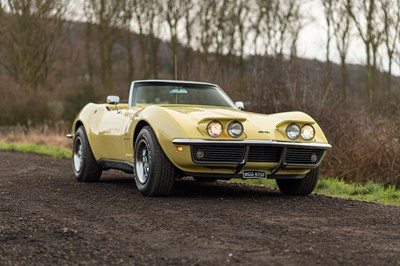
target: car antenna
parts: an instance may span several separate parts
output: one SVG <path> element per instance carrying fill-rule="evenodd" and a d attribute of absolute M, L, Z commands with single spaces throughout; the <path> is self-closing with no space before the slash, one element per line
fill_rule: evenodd
<path fill-rule="evenodd" d="M 179 79 L 178 78 L 177 65 L 177 55 L 175 52 L 174 57 L 174 59 L 175 63 L 174 61 L 175 65 L 174 63 L 175 67 L 175 80 Z"/>

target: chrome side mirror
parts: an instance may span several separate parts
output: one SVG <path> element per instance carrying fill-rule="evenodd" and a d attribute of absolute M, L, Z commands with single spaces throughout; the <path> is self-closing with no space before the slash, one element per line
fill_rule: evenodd
<path fill-rule="evenodd" d="M 242 101 L 239 101 L 235 102 L 236 109 L 237 107 L 239 110 L 243 110 L 244 108 L 244 103 Z"/>
<path fill-rule="evenodd" d="M 110 104 L 115 104 L 115 105 L 119 103 L 120 99 L 118 96 L 110 95 L 111 96 L 107 96 L 107 103 Z"/>
<path fill-rule="evenodd" d="M 117 96 L 109 95 L 111 96 L 107 96 L 107 103 L 110 104 L 114 104 L 117 111 L 117 115 L 118 114 L 121 112 L 118 107 L 118 104 L 120 100 L 121 99 Z"/>

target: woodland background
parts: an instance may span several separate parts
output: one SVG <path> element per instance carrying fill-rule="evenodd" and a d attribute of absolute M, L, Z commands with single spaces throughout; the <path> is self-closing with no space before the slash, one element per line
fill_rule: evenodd
<path fill-rule="evenodd" d="M 297 50 L 299 34 L 308 23 L 315 23 L 310 13 L 301 6 L 307 1 L 293 0 L 125 0 L 116 1 L 94 0 L 68 1 L 64 0 L 0 0 L 0 138 L 12 141 L 19 136 L 30 136 L 28 141 L 39 139 L 48 145 L 56 134 L 60 137 L 69 131 L 70 124 L 77 112 L 88 102 L 104 102 L 107 95 L 113 94 L 127 100 L 131 80 L 155 78 L 175 79 L 174 62 L 176 54 L 179 79 L 217 83 L 235 100 L 243 100 L 248 111 L 267 113 L 299 110 L 308 113 L 320 123 L 333 147 L 323 164 L 323 174 L 358 182 L 371 180 L 400 187 L 400 104 L 400 79 L 392 74 L 392 68 L 400 66 L 400 0 L 320 0 L 324 8 L 326 35 L 326 62 L 301 58 Z M 362 41 L 359 49 L 364 51 L 366 60 L 363 65 L 348 64 L 349 44 L 355 40 Z M 336 49 L 340 59 L 340 65 L 332 62 L 332 46 Z"/>

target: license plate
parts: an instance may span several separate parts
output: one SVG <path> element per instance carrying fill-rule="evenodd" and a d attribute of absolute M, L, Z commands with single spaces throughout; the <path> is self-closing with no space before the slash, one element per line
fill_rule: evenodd
<path fill-rule="evenodd" d="M 266 172 L 262 171 L 244 171 L 243 174 L 243 178 L 246 179 L 266 179 L 267 177 L 267 176 Z"/>

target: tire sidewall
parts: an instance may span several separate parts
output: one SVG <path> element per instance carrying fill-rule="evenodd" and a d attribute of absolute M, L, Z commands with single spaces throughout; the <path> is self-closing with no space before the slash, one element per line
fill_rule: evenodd
<path fill-rule="evenodd" d="M 303 179 L 297 179 L 277 180 L 277 182 L 278 186 L 282 193 L 286 195 L 297 196 L 306 196 L 312 193 L 316 187 L 319 179 L 319 167 L 318 167 L 309 171 Z"/>
<path fill-rule="evenodd" d="M 82 159 L 82 164 L 79 171 L 76 170 L 74 156 L 76 145 L 76 144 L 78 140 L 82 143 L 81 144 L 83 148 L 83 141 L 80 134 L 77 131 L 73 142 L 72 155 L 72 167 L 75 177 L 77 177 L 83 172 L 84 164 L 83 160 Z"/>
<path fill-rule="evenodd" d="M 81 128 L 80 126 L 76 132 L 73 144 L 72 162 L 72 166 L 75 177 L 78 181 L 84 181 L 85 171 L 87 171 L 88 164 L 87 160 L 88 156 L 87 151 L 88 153 L 88 142 L 85 131 L 82 127 Z M 80 171 L 76 171 L 75 167 L 74 158 L 73 159 L 74 154 L 75 146 L 78 139 L 81 141 L 82 149 L 82 157 L 83 157 L 82 161 L 82 165 Z"/>
<path fill-rule="evenodd" d="M 150 133 L 147 128 L 143 128 L 139 133 L 137 137 L 135 142 L 134 155 L 134 174 L 135 172 L 134 177 L 136 185 L 139 191 L 143 192 L 147 192 L 151 190 L 154 179 L 155 163 L 153 159 L 154 158 L 155 150 L 154 144 L 155 144 Z M 148 177 L 145 183 L 142 183 L 139 179 L 137 175 L 136 163 L 137 153 L 140 152 L 136 148 L 142 140 L 146 143 L 148 152 L 148 158 L 150 166 L 149 169 Z"/>
<path fill-rule="evenodd" d="M 86 131 L 83 127 L 79 127 L 75 134 L 74 143 L 72 147 L 72 168 L 76 179 L 80 182 L 89 182 L 93 181 L 98 180 L 98 178 L 92 179 L 88 176 L 93 173 L 91 173 L 89 167 L 90 169 L 90 156 L 92 156 L 90 147 L 88 139 L 86 135 Z M 82 149 L 82 165 L 80 170 L 76 171 L 75 167 L 74 156 L 74 152 L 76 143 L 78 139 L 81 141 Z"/>

